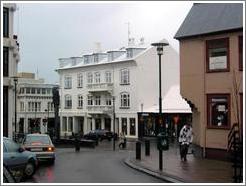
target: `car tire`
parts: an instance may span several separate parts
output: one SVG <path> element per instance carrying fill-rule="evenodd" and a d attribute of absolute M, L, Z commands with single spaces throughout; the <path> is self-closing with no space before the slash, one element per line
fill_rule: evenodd
<path fill-rule="evenodd" d="M 55 162 L 55 158 L 54 158 L 49 161 L 51 165 L 52 163 L 52 166 Z"/>
<path fill-rule="evenodd" d="M 35 163 L 33 161 L 29 161 L 26 165 L 24 171 L 25 177 L 30 178 L 35 174 L 36 168 Z"/>

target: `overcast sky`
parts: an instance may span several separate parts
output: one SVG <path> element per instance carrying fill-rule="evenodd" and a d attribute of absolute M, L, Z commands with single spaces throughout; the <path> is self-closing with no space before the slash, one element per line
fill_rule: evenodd
<path fill-rule="evenodd" d="M 192 2 L 166 2 L 137 2 L 133 3 L 127 2 L 123 3 L 117 2 L 95 3 L 79 3 L 73 4 L 63 3 L 59 4 L 43 3 L 36 4 L 26 3 L 17 3 L 18 9 L 15 13 L 15 33 L 17 34 L 20 45 L 20 54 L 21 60 L 18 66 L 18 71 L 33 72 L 38 72 L 40 78 L 45 78 L 47 83 L 53 83 L 58 82 L 58 74 L 54 71 L 58 66 L 58 58 L 66 57 L 79 56 L 88 52 L 93 52 L 96 42 L 100 42 L 102 50 L 106 50 L 120 48 L 127 45 L 128 31 L 128 21 L 130 24 L 130 37 L 134 37 L 136 42 L 143 36 L 146 43 L 151 43 L 166 38 L 171 45 L 178 51 L 179 47 L 178 41 L 173 38 L 179 27 L 192 6 Z"/>

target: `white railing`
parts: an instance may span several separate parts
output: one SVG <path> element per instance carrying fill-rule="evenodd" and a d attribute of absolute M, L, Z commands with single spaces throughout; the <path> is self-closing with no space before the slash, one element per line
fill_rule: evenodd
<path fill-rule="evenodd" d="M 89 91 L 112 91 L 113 89 L 113 83 L 98 83 L 96 84 L 87 84 L 87 87 Z"/>
<path fill-rule="evenodd" d="M 87 107 L 88 113 L 92 113 L 105 114 L 111 114 L 113 111 L 113 106 L 107 105 L 88 105 Z"/>

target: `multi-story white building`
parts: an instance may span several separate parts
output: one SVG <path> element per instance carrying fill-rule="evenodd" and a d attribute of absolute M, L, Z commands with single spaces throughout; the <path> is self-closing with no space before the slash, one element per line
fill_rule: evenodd
<path fill-rule="evenodd" d="M 60 65 L 57 71 L 60 76 L 60 108 L 61 136 L 69 135 L 73 132 L 76 133 L 81 131 L 85 133 L 89 130 L 103 128 L 113 131 L 113 96 L 115 99 L 115 113 L 116 117 L 115 124 L 115 130 L 118 134 L 124 132 L 128 138 L 136 138 L 138 134 L 138 126 L 137 128 L 138 118 L 137 113 L 158 103 L 159 95 L 159 75 L 158 58 L 156 48 L 150 46 L 146 47 L 143 43 L 137 46 L 131 46 L 117 50 L 112 50 L 105 52 L 97 52 L 83 55 L 82 57 L 60 58 Z M 162 94 L 165 95 L 170 87 L 175 84 L 179 84 L 179 60 L 177 52 L 170 46 L 164 47 L 164 55 L 162 55 Z"/>
<path fill-rule="evenodd" d="M 18 95 L 17 104 L 17 132 L 22 133 L 27 133 L 38 132 L 45 133 L 50 132 L 55 129 L 54 122 L 54 110 L 52 94 L 52 89 L 57 85 L 49 84 L 45 83 L 44 79 L 35 79 L 35 73 L 18 73 L 18 92 L 17 97 Z"/>
<path fill-rule="evenodd" d="M 14 77 L 16 76 L 17 70 L 17 65 L 19 61 L 19 45 L 17 41 L 17 37 L 13 33 L 14 17 L 14 13 L 16 10 L 16 5 L 12 3 L 7 3 L 3 4 L 3 33 L 2 37 L 3 39 L 2 43 L 3 45 L 2 51 L 3 49 L 3 62 L 1 70 L 3 75 L 3 108 L 2 106 L 3 112 L 3 136 L 6 136 L 12 138 L 14 128 L 15 128 L 14 124 L 15 120 L 14 107 L 14 97 Z"/>

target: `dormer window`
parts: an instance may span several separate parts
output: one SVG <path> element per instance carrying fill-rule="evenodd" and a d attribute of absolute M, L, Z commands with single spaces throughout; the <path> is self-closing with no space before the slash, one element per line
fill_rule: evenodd
<path fill-rule="evenodd" d="M 133 49 L 127 49 L 127 58 L 132 58 L 133 56 Z"/>

